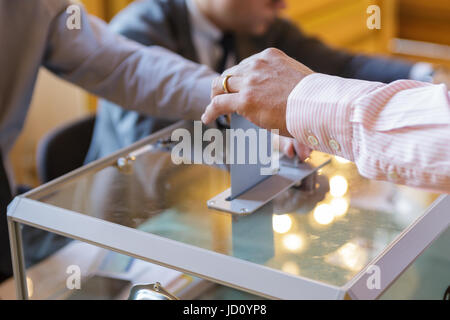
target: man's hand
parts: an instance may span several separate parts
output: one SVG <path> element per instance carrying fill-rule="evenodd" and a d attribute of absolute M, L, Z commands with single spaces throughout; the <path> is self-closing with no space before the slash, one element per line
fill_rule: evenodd
<path fill-rule="evenodd" d="M 437 69 L 433 78 L 433 83 L 438 84 L 444 83 L 450 90 L 450 68 L 442 66 Z"/>
<path fill-rule="evenodd" d="M 286 127 L 286 110 L 288 97 L 297 84 L 305 77 L 313 73 L 309 68 L 289 57 L 281 51 L 276 49 L 268 49 L 243 61 L 238 65 L 224 72 L 224 76 L 217 78 L 213 83 L 212 92 L 212 101 L 201 118 L 204 123 L 209 124 L 221 115 L 230 114 L 235 112 L 262 128 L 269 129 L 278 129 L 281 135 L 291 137 Z M 230 94 L 225 94 L 223 87 L 225 76 L 232 76 L 227 81 Z"/>
<path fill-rule="evenodd" d="M 289 138 L 281 136 L 279 138 L 279 145 L 274 147 L 277 147 L 280 153 L 282 153 L 287 156 L 287 157 L 292 159 L 296 156 L 298 157 L 300 161 L 303 161 L 310 156 L 312 150 L 307 146 L 304 145 L 300 143 L 296 140 L 292 138 Z"/>

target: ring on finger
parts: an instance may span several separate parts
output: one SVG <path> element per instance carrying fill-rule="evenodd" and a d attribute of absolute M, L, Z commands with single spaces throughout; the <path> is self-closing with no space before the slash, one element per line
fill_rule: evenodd
<path fill-rule="evenodd" d="M 233 76 L 231 75 L 226 75 L 224 78 L 222 85 L 223 85 L 223 90 L 226 94 L 230 94 L 231 93 L 229 89 L 228 82 L 228 80 Z"/>

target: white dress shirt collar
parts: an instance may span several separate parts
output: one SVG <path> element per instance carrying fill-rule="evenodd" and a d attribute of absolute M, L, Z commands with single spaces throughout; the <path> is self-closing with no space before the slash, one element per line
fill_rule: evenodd
<path fill-rule="evenodd" d="M 216 26 L 211 22 L 208 19 L 200 10 L 194 0 L 186 0 L 187 6 L 191 17 L 191 21 L 193 32 L 197 34 L 207 38 L 211 41 L 216 43 L 220 41 L 223 36 L 223 32 Z"/>
<path fill-rule="evenodd" d="M 218 63 L 223 56 L 224 52 L 220 42 L 223 37 L 223 32 L 216 26 L 201 12 L 196 4 L 195 0 L 186 0 L 191 26 L 191 34 L 194 47 L 197 53 L 199 63 L 209 66 L 214 71 L 217 67 Z M 235 53 L 230 53 L 227 61 L 225 67 L 230 68 L 236 64 L 236 57 Z"/>

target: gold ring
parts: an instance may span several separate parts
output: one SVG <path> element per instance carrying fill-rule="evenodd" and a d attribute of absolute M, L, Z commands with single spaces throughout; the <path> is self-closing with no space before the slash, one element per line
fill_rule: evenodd
<path fill-rule="evenodd" d="M 229 91 L 228 84 L 228 80 L 232 77 L 231 75 L 227 75 L 227 77 L 226 75 L 223 81 L 223 90 L 226 94 L 230 94 L 231 92 Z"/>

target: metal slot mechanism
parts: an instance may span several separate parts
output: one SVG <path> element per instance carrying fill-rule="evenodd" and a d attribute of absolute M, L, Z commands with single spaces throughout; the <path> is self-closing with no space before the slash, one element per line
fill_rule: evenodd
<path fill-rule="evenodd" d="M 264 166 L 260 165 L 231 165 L 231 188 L 211 199 L 207 202 L 207 206 L 211 209 L 213 209 L 239 215 L 247 215 L 255 212 L 283 192 L 292 187 L 300 185 L 308 177 L 314 174 L 321 168 L 330 162 L 330 157 L 325 157 L 319 161 L 320 165 L 315 167 L 307 163 L 298 163 L 285 159 L 280 162 L 279 168 L 272 176 L 263 176 L 259 173 Z M 258 128 L 243 118 L 234 114 L 231 119 L 231 128 L 245 130 Z M 236 148 L 233 152 L 237 153 Z M 271 150 L 271 146 L 267 150 Z"/>
<path fill-rule="evenodd" d="M 329 163 L 331 159 L 325 160 L 319 167 L 313 167 L 307 163 L 301 163 L 295 167 L 287 164 L 287 161 L 282 161 L 278 173 L 260 182 L 243 194 L 231 200 L 231 187 L 207 202 L 209 208 L 234 214 L 243 215 L 251 214 L 255 212 L 282 193 L 292 187 L 302 185 L 305 180 L 315 174 L 321 168 Z"/>

